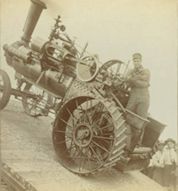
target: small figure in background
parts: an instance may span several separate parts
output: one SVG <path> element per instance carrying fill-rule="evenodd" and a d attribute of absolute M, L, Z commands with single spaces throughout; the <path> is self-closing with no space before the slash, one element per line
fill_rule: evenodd
<path fill-rule="evenodd" d="M 176 170 L 177 160 L 177 156 L 176 152 L 175 147 L 176 144 L 174 140 L 170 138 L 168 138 L 165 142 L 165 146 L 163 152 L 163 156 L 164 172 L 163 170 L 164 186 L 166 187 L 170 190 L 176 190 Z"/>
<path fill-rule="evenodd" d="M 153 155 L 151 160 L 150 161 L 150 165 L 148 166 L 152 167 L 153 171 L 152 174 L 153 172 L 152 176 L 153 180 L 154 180 L 158 183 L 163 186 L 163 174 L 164 168 L 163 159 L 163 155 L 164 143 L 160 143 L 162 142 L 158 143 L 157 148 L 157 150 L 155 154 Z"/>

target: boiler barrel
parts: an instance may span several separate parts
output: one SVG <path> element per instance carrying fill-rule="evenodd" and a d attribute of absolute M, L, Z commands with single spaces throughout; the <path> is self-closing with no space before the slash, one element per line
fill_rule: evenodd
<path fill-rule="evenodd" d="M 22 46 L 18 47 L 20 48 L 15 47 L 12 45 L 8 46 L 6 43 L 3 47 L 5 51 L 6 60 L 9 65 L 13 67 L 16 71 L 17 72 L 21 74 L 32 83 L 36 83 L 36 85 L 42 87 L 42 88 L 58 97 L 64 97 L 66 92 L 72 81 L 75 77 L 71 72 L 66 73 L 64 69 L 65 68 L 61 68 L 61 72 L 59 69 L 58 71 L 50 69 L 46 71 L 42 70 L 41 61 L 36 59 L 32 60 L 31 61 L 32 57 L 30 55 L 30 49 Z M 28 61 L 31 60 L 30 62 Z"/>
<path fill-rule="evenodd" d="M 58 97 L 64 97 L 64 96 L 66 92 L 67 88 L 66 84 L 59 82 L 60 75 L 59 72 L 50 70 L 44 72 L 42 76 L 37 84 L 40 88 L 41 87 L 49 92 L 50 92 Z M 20 60 L 13 60 L 11 66 L 13 66 L 16 71 L 21 74 L 26 78 L 33 83 L 37 82 L 39 78 L 42 73 L 41 69 L 41 65 L 38 63 L 32 64 L 28 64 L 21 62 L 18 61 Z M 64 77 L 70 79 L 72 77 L 66 76 Z"/>

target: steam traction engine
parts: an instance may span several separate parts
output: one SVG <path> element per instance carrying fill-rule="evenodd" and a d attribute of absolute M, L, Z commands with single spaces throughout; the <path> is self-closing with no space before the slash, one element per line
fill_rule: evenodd
<path fill-rule="evenodd" d="M 39 97 L 30 91 L 32 86 L 39 87 L 50 96 L 60 101 L 55 108 L 56 112 L 52 136 L 55 150 L 60 162 L 64 167 L 73 172 L 82 175 L 87 175 L 113 166 L 121 170 L 142 169 L 147 165 L 151 156 L 154 145 L 165 125 L 151 118 L 144 119 L 132 112 L 125 109 L 129 97 L 128 84 L 123 80 L 127 65 L 119 60 L 110 60 L 99 67 L 100 64 L 96 55 L 89 55 L 86 51 L 86 47 L 80 52 L 76 45 L 65 32 L 65 28 L 61 23 L 59 15 L 54 27 L 47 41 L 37 38 L 31 40 L 31 36 L 42 11 L 46 7 L 43 2 L 36 0 L 30 0 L 32 1 L 28 16 L 24 28 L 24 33 L 21 40 L 9 45 L 4 45 L 5 56 L 8 64 L 15 69 L 18 86 L 16 90 L 11 89 L 9 77 L 5 72 L 1 70 L 1 95 L 0 106 L 2 110 L 5 106 L 14 90 L 18 95 L 22 96 L 22 101 L 25 106 L 25 111 L 30 111 L 39 104 Z M 134 136 L 134 128 L 144 128 L 144 132 L 142 138 L 142 145 L 147 148 L 144 151 L 131 144 Z M 32 100 L 37 104 L 33 104 L 27 101 Z M 26 84 L 23 91 L 22 84 Z M 129 147 L 130 152 L 127 151 Z"/>

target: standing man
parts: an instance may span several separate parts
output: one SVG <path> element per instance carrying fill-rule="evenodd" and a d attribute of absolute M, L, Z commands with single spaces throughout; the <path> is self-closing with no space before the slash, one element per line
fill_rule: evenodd
<path fill-rule="evenodd" d="M 144 118 L 147 118 L 149 105 L 149 92 L 148 88 L 150 85 L 150 74 L 149 70 L 144 68 L 142 64 L 142 56 L 140 53 L 137 53 L 133 54 L 133 59 L 134 69 L 130 71 L 129 75 L 128 73 L 127 81 L 129 84 L 131 88 L 129 100 L 127 105 L 126 108 L 130 110 Z"/>
<path fill-rule="evenodd" d="M 128 73 L 127 78 L 126 80 L 131 88 L 130 93 L 130 95 L 126 108 L 127 109 L 146 119 L 148 114 L 149 102 L 149 89 L 148 89 L 150 85 L 150 72 L 149 70 L 144 68 L 142 64 L 142 56 L 140 53 L 136 53 L 134 54 L 133 55 L 133 61 L 134 69 L 133 69 Z M 132 151 L 140 139 L 142 133 L 143 135 L 143 128 L 139 129 L 137 127 L 133 127 L 132 130 L 131 148 Z"/>

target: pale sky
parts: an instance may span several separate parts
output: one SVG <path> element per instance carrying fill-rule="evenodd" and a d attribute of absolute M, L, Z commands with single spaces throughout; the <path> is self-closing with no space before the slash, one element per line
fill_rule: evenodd
<path fill-rule="evenodd" d="M 86 42 L 90 43 L 88 49 L 91 53 L 97 53 L 102 63 L 111 59 L 119 59 L 127 62 L 131 57 L 134 52 L 139 52 L 143 54 L 143 65 L 151 70 L 151 85 L 150 89 L 151 103 L 149 111 L 152 117 L 167 125 L 161 137 L 163 139 L 170 137 L 176 139 L 177 135 L 177 41 L 177 8 L 176 0 L 43 0 L 46 2 L 48 9 L 43 11 L 34 33 L 33 37 L 38 36 L 47 39 L 54 22 L 53 18 L 56 18 L 57 14 L 61 15 L 63 22 L 67 29 L 67 33 L 72 37 L 76 37 L 78 42 L 83 48 Z M 22 31 L 30 3 L 30 0 L 0 0 L 1 4 L 1 46 L 5 43 L 10 43 L 19 39 L 22 35 Z M 2 50 L 1 53 L 1 59 L 2 67 L 12 76 L 12 70 L 5 63 Z"/>

